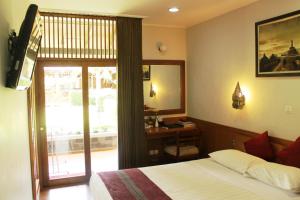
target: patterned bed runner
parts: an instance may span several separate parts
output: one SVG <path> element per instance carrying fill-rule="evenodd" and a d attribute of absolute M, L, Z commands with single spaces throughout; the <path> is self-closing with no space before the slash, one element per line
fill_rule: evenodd
<path fill-rule="evenodd" d="M 154 200 L 152 199 L 159 200 L 170 200 L 171 198 L 166 195 L 163 191 L 138 169 L 127 169 L 123 170 L 108 172 L 104 172 L 98 173 L 105 185 L 111 196 L 115 200 Z"/>

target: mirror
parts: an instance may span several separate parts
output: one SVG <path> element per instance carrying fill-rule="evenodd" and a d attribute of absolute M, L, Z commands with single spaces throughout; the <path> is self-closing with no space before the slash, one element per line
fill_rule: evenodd
<path fill-rule="evenodd" d="M 185 113 L 185 62 L 182 60 L 143 60 L 143 72 L 144 100 L 144 105 L 145 115 L 152 115 L 156 113 L 160 115 L 165 114 L 176 114 Z"/>

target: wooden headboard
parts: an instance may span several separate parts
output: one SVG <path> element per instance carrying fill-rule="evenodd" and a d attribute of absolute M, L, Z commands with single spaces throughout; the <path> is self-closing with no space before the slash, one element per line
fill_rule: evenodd
<path fill-rule="evenodd" d="M 203 151 L 207 154 L 214 151 L 225 149 L 237 149 L 245 152 L 244 146 L 244 142 L 248 140 L 253 137 L 257 136 L 260 133 L 256 133 L 223 125 L 206 121 L 201 120 L 193 118 L 187 117 L 187 119 L 196 123 L 199 128 L 202 132 L 204 140 Z M 274 151 L 277 152 L 288 146 L 291 142 L 291 141 L 274 137 L 269 137 L 272 144 Z"/>
<path fill-rule="evenodd" d="M 233 143 L 233 148 L 238 150 L 245 151 L 244 146 L 244 142 L 245 142 L 251 138 L 252 138 L 259 134 L 257 133 L 248 133 L 248 131 L 239 130 L 234 134 Z M 287 147 L 291 142 L 283 139 L 272 137 L 270 137 L 270 140 L 273 148 L 275 152 L 277 152 Z"/>

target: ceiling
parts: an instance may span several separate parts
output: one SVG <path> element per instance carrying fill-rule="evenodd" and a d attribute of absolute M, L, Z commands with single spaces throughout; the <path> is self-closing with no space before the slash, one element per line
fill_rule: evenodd
<path fill-rule="evenodd" d="M 147 24 L 165 26 L 184 27 L 188 27 L 221 15 L 244 6 L 246 6 L 259 0 L 30 0 L 30 2 L 38 4 L 40 9 L 46 11 L 73 12 L 86 14 L 90 14 L 126 16 L 136 16 L 144 18 L 143 23 Z M 173 6 L 177 6 L 181 10 L 176 14 L 168 12 L 168 9 Z"/>

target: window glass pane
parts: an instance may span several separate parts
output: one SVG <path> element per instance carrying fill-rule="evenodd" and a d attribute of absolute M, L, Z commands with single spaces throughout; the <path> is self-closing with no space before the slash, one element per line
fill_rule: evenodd
<path fill-rule="evenodd" d="M 45 94 L 47 138 L 48 152 L 49 179 L 53 179 L 77 176 L 85 175 L 84 141 L 83 128 L 83 116 L 82 93 L 82 67 L 45 67 L 44 70 Z"/>
<path fill-rule="evenodd" d="M 118 170 L 117 134 L 117 78 L 116 67 L 89 67 L 88 71 L 89 73 L 89 111 L 91 147 L 91 156 L 92 170 L 97 172 L 102 171 Z"/>

